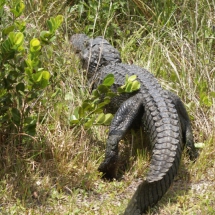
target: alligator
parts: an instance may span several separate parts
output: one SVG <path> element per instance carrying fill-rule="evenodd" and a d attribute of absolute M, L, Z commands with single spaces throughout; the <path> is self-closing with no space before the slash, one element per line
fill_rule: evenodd
<path fill-rule="evenodd" d="M 109 132 L 106 144 L 106 149 L 104 161 L 100 165 L 98 170 L 103 173 L 104 178 L 111 179 L 116 178 L 119 164 L 119 154 L 118 143 L 132 127 L 142 126 L 148 131 L 152 153 L 148 172 L 144 180 L 137 188 L 124 213 L 126 215 L 139 215 L 145 212 L 157 203 L 167 191 L 176 176 L 180 163 L 183 148 L 186 146 L 191 160 L 196 159 L 198 153 L 194 146 L 191 124 L 188 114 L 180 98 L 175 94 L 163 89 L 154 76 L 147 70 L 135 65 L 130 65 L 122 63 L 120 53 L 106 40 L 102 37 L 90 38 L 84 34 L 74 34 L 70 40 L 74 52 L 79 56 L 83 66 L 87 73 L 87 78 L 91 84 L 92 88 L 95 88 L 102 83 L 103 79 L 109 74 L 113 74 L 115 78 L 115 82 L 112 87 L 113 91 L 124 84 L 125 76 L 136 75 L 141 86 L 139 90 L 132 93 L 124 93 L 113 98 L 107 107 L 108 111 L 115 114 L 110 126 Z"/>

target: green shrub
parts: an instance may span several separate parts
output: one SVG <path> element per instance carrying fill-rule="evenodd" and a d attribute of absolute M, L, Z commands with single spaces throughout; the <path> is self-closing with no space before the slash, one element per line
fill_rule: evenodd
<path fill-rule="evenodd" d="M 44 46 L 52 46 L 52 42 L 55 38 L 55 33 L 56 31 L 63 21 L 63 17 L 59 15 L 47 21 L 48 30 L 39 32 L 41 37 L 28 39 L 27 37 L 26 28 L 27 24 L 21 17 L 25 8 L 25 4 L 21 1 L 19 1 L 14 5 L 8 5 L 4 0 L 0 5 L 0 12 L 3 18 L 1 24 L 0 57 L 0 119 L 1 133 L 13 133 L 21 135 L 34 135 L 36 130 L 36 126 L 38 119 L 38 112 L 36 104 L 43 95 L 44 89 L 49 85 L 50 73 L 48 70 L 43 67 L 43 50 Z"/>
<path fill-rule="evenodd" d="M 129 76 L 131 77 L 126 76 L 125 84 L 117 89 L 117 92 L 113 92 L 111 88 L 114 83 L 115 79 L 113 74 L 108 74 L 104 79 L 102 83 L 97 88 L 92 91 L 92 94 L 90 98 L 84 101 L 83 102 L 81 106 L 76 108 L 70 118 L 70 123 L 71 125 L 78 124 L 82 124 L 86 127 L 88 128 L 92 126 L 93 125 L 109 125 L 113 117 L 114 116 L 110 113 L 104 113 L 104 107 L 110 103 L 112 98 L 116 96 L 118 96 L 123 93 L 131 93 L 140 89 L 140 83 L 136 80 L 137 76 L 135 75 Z"/>

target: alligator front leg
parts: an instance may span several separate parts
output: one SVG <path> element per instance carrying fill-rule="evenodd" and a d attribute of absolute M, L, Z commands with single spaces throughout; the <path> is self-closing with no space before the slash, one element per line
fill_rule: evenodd
<path fill-rule="evenodd" d="M 103 173 L 105 178 L 110 179 L 116 178 L 118 166 L 118 144 L 119 142 L 123 137 L 142 110 L 143 104 L 141 97 L 137 94 L 136 95 L 130 98 L 123 103 L 122 104 L 116 113 L 111 123 L 108 137 L 106 145 L 106 149 L 105 158 L 103 162 L 99 166 L 98 170 Z"/>

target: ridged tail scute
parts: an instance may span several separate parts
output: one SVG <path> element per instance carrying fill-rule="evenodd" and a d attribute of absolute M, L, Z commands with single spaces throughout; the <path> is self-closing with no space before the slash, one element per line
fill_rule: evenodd
<path fill-rule="evenodd" d="M 181 152 L 180 146 L 176 149 L 176 153 L 169 150 L 163 149 L 166 153 L 170 153 L 170 155 L 161 155 L 162 152 L 156 154 L 156 151 L 153 155 L 149 169 L 149 173 L 147 175 L 146 180 L 139 185 L 135 193 L 129 203 L 125 211 L 124 215 L 140 215 L 145 212 L 146 212 L 149 207 L 151 207 L 157 203 L 167 191 L 171 185 L 179 167 Z"/>
<path fill-rule="evenodd" d="M 180 124 L 176 110 L 173 104 L 166 94 L 161 97 L 156 97 L 156 92 L 153 97 L 153 98 L 145 98 L 146 100 L 151 102 L 146 102 L 145 113 L 143 119 L 144 124 L 149 132 L 152 146 L 152 155 L 148 173 L 145 180 L 138 187 L 135 193 L 129 203 L 124 213 L 126 215 L 140 215 L 145 212 L 146 212 L 148 208 L 156 204 L 162 197 L 167 191 L 171 185 L 177 173 L 179 167 L 182 151 L 183 146 L 182 142 Z M 149 93 L 149 97 L 153 94 Z M 152 100 L 153 101 L 157 104 L 153 104 Z"/>
<path fill-rule="evenodd" d="M 168 167 L 169 166 L 164 167 L 163 172 L 158 173 L 158 169 L 162 166 L 154 165 L 155 162 L 155 164 L 159 163 L 155 155 L 152 159 L 150 167 L 150 170 L 146 178 L 146 180 L 141 183 L 138 187 L 135 193 L 129 203 L 124 213 L 124 215 L 140 215 L 145 212 L 146 212 L 149 207 L 151 207 L 157 203 L 167 191 L 171 185 L 176 174 L 179 166 L 180 160 L 181 151 L 179 147 L 175 156 L 174 155 L 175 158 L 170 157 L 170 158 L 168 162 L 170 167 L 167 172 L 165 172 Z"/>

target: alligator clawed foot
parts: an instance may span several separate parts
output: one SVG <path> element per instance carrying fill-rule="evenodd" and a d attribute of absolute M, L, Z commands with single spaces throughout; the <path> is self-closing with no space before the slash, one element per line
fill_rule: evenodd
<path fill-rule="evenodd" d="M 199 155 L 199 150 L 193 146 L 187 146 L 187 153 L 189 157 L 190 160 L 194 162 L 198 159 Z"/>
<path fill-rule="evenodd" d="M 118 157 L 116 156 L 110 156 L 112 157 L 105 158 L 105 159 L 100 165 L 98 169 L 98 171 L 103 173 L 103 176 L 102 177 L 109 180 L 112 180 L 117 177 Z"/>
<path fill-rule="evenodd" d="M 189 156 L 190 160 L 195 162 L 199 156 L 199 151 L 196 149 L 195 151 L 191 151 L 187 152 L 189 153 Z"/>

